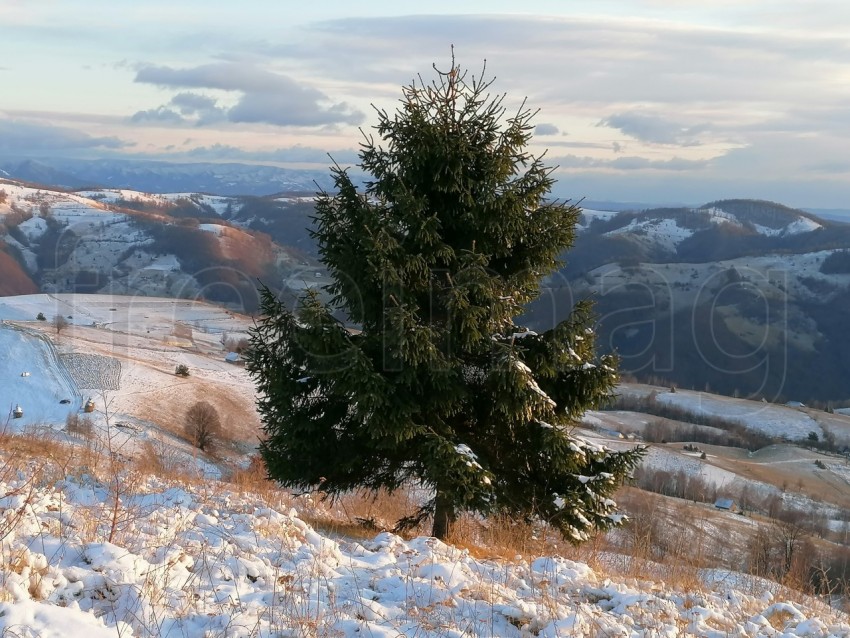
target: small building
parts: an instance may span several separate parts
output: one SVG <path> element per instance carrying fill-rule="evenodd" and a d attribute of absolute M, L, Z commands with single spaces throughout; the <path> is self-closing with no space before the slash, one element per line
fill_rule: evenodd
<path fill-rule="evenodd" d="M 22 418 L 23 414 L 23 410 L 21 406 L 17 404 L 12 413 L 14 418 Z"/>
<path fill-rule="evenodd" d="M 715 507 L 718 509 L 728 511 L 734 511 L 734 500 L 730 498 L 718 498 L 715 503 Z"/>
<path fill-rule="evenodd" d="M 608 428 L 600 427 L 596 429 L 600 433 L 611 438 L 620 439 L 624 438 L 624 435 L 619 431 Z"/>
<path fill-rule="evenodd" d="M 94 412 L 95 406 L 95 402 L 90 396 L 87 401 L 85 403 L 83 407 L 85 413 L 90 413 Z"/>

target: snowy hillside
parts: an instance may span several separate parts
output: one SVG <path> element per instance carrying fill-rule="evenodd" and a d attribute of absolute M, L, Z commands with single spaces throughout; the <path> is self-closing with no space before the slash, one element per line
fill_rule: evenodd
<path fill-rule="evenodd" d="M 850 224 L 821 219 L 808 212 L 761 200 L 721 200 L 698 207 L 678 207 L 614 212 L 590 211 L 583 215 L 575 245 L 563 255 L 565 266 L 548 278 L 542 294 L 528 313 L 530 328 L 540 331 L 566 318 L 576 300 L 590 298 L 596 303 L 600 347 L 619 354 L 621 368 L 642 380 L 695 389 L 708 387 L 723 394 L 766 398 L 777 401 L 830 402 L 842 406 L 850 402 L 846 379 L 850 373 L 850 338 L 838 317 L 850 311 Z"/>
<path fill-rule="evenodd" d="M 122 297 L 102 295 L 31 295 L 0 298 L 0 402 L 4 432 L 28 431 L 64 433 L 68 415 L 80 414 L 82 402 L 92 398 L 96 411 L 87 415 L 96 437 L 104 438 L 108 430 L 107 415 L 121 426 L 113 430 L 114 442 L 127 455 L 136 456 L 152 445 L 187 467 L 197 467 L 203 475 L 220 476 L 227 463 L 243 463 L 245 451 L 254 448 L 260 426 L 254 406 L 254 387 L 243 367 L 225 361 L 227 338 L 236 341 L 245 338 L 251 319 L 205 303 L 146 297 Z M 209 401 L 227 424 L 227 444 L 222 447 L 216 462 L 202 456 L 187 442 L 182 430 L 183 416 L 189 405 L 198 400 Z M 36 315 L 67 317 L 68 326 L 57 335 L 51 321 L 36 321 Z M 187 365 L 192 375 L 182 380 L 173 374 L 177 364 Z M 11 412 L 19 405 L 23 411 L 21 418 L 11 418 Z"/>
<path fill-rule="evenodd" d="M 318 270 L 312 260 L 266 235 L 258 234 L 251 226 L 253 217 L 239 218 L 247 199 L 190 193 L 152 194 L 124 189 L 89 190 L 72 192 L 50 190 L 3 179 L 0 183 L 0 253 L 11 255 L 26 272 L 14 293 L 30 293 L 35 281 L 42 292 L 135 294 L 189 298 L 198 297 L 229 304 L 243 311 L 253 311 L 257 306 L 256 281 L 286 281 L 290 276 Z M 255 197 L 250 203 L 263 209 Z M 272 213 L 276 210 L 275 205 L 266 206 Z M 279 207 L 289 206 L 285 198 Z"/>
<path fill-rule="evenodd" d="M 81 408 L 81 395 L 66 370 L 60 363 L 53 344 L 38 332 L 0 326 L 0 352 L 3 358 L 0 366 L 0 421 L 5 423 L 15 408 L 21 406 L 24 415 L 14 421 L 17 426 L 25 427 L 54 422 L 64 423 L 67 415 Z"/>
<path fill-rule="evenodd" d="M 697 208 L 663 209 L 653 209 L 642 211 L 611 212 L 607 211 L 583 210 L 579 231 L 600 231 L 610 237 L 623 237 L 643 245 L 646 250 L 657 251 L 667 255 L 676 255 L 681 244 L 701 231 L 712 227 L 728 229 L 732 232 L 779 239 L 788 238 L 813 232 L 825 227 L 810 214 L 780 207 L 767 213 L 752 205 L 749 210 L 738 201 L 718 202 Z M 759 210 L 757 215 L 753 209 Z"/>
<path fill-rule="evenodd" d="M 305 523 L 300 512 L 315 508 L 307 502 L 290 507 L 281 499 L 264 497 L 218 485 L 166 481 L 120 473 L 121 500 L 116 521 L 112 484 L 83 475 L 36 486 L 27 477 L 8 472 L 0 491 L 8 515 L 3 521 L 4 555 L 15 558 L 0 579 L 0 631 L 3 635 L 45 638 L 106 638 L 110 636 L 248 637 L 299 636 L 539 637 L 586 636 L 850 636 L 847 616 L 763 581 L 728 572 L 705 571 L 686 589 L 617 574 L 624 563 L 615 556 L 606 557 L 598 568 L 556 556 L 488 561 L 429 537 L 406 540 L 386 532 L 365 540 L 324 534 Z"/>
<path fill-rule="evenodd" d="M 824 520 L 833 533 L 810 541 L 823 561 L 839 550 L 850 483 L 844 460 L 788 445 L 753 452 L 707 445 L 705 457 L 676 445 L 652 445 L 643 469 L 701 480 L 720 494 L 749 494 L 752 515 L 716 511 L 712 504 L 673 498 L 657 502 L 646 516 L 647 492 L 627 487 L 615 498 L 635 521 L 576 550 L 552 539 L 544 526 L 514 526 L 499 520 L 470 522 L 469 543 L 451 546 L 427 537 L 407 538 L 378 532 L 401 506 L 356 495 L 337 503 L 320 502 L 316 495 L 295 496 L 260 479 L 261 468 L 245 470 L 259 434 L 253 387 L 244 369 L 224 361 L 224 336 L 243 335 L 251 320 L 204 303 L 154 298 L 44 294 L 0 299 L 0 347 L 10 355 L 0 358 L 0 399 L 23 403 L 26 417 L 8 420 L 0 438 L 0 529 L 3 568 L 0 572 L 0 634 L 9 638 L 122 637 L 447 636 L 554 637 L 569 636 L 850 636 L 848 617 L 821 601 L 736 570 L 751 569 L 749 547 L 761 528 L 777 535 L 778 523 L 757 513 L 762 496 Z M 808 427 L 840 433 L 850 418 L 707 395 L 628 384 L 619 391 L 674 404 L 794 435 Z M 191 448 L 179 426 L 187 405 L 203 398 L 227 416 L 228 440 L 215 458 Z M 610 429 L 645 432 L 650 415 L 594 411 L 575 434 L 613 448 L 635 444 Z M 67 413 L 79 414 L 80 399 L 94 394 L 93 433 L 85 436 L 65 428 Z M 57 335 L 49 323 L 33 319 L 39 314 L 70 316 L 70 325 Z M 484 533 L 517 538 L 522 547 L 480 544 Z M 639 555 L 642 524 L 651 527 L 652 553 Z M 192 375 L 182 380 L 173 374 L 176 363 L 188 364 Z M 356 498 L 374 508 L 360 517 Z"/>

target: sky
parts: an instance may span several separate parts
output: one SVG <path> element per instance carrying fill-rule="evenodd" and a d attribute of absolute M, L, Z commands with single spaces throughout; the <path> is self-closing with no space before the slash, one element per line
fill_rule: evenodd
<path fill-rule="evenodd" d="M 427 82 L 451 64 L 452 46 L 458 66 L 494 77 L 493 92 L 503 93 L 510 111 L 523 103 L 537 112 L 531 150 L 555 167 L 556 195 L 573 199 L 696 204 L 732 197 L 755 197 L 803 207 L 850 209 L 850 8 L 846 0 L 571 0 L 382 2 L 329 0 L 294 2 L 199 0 L 127 2 L 107 0 L 1 0 L 0 5 L 0 159 L 25 157 L 134 158 L 180 161 L 228 161 L 326 169 L 332 159 L 344 165 L 356 162 L 359 145 L 377 121 L 375 109 L 395 110 L 403 87 L 420 76 Z"/>

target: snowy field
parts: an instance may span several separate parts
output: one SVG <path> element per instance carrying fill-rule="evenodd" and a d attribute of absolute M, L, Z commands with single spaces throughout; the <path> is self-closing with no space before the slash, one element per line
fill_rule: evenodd
<path fill-rule="evenodd" d="M 173 333 L 175 324 L 183 324 L 201 333 L 219 336 L 226 332 L 245 332 L 251 324 L 249 318 L 236 314 L 218 306 L 198 301 L 142 296 L 120 296 L 89 294 L 37 294 L 9 297 L 0 297 L 0 320 L 33 321 L 41 311 L 49 321 L 57 314 L 67 317 L 70 324 L 95 327 L 117 333 L 162 337 Z"/>
<path fill-rule="evenodd" d="M 586 564 L 557 557 L 485 561 L 431 538 L 404 539 L 385 532 L 369 540 L 329 538 L 304 523 L 296 509 L 217 486 L 168 483 L 148 478 L 123 497 L 119 526 L 112 532 L 109 488 L 88 477 L 62 479 L 52 487 L 32 488 L 22 476 L 0 485 L 4 509 L 21 514 L 13 526 L 5 527 L 4 551 L 15 558 L 15 568 L 0 574 L 0 635 L 18 638 L 120 638 L 169 636 L 177 638 L 334 636 L 340 638 L 454 637 L 553 638 L 571 636 L 671 637 L 850 636 L 848 617 L 796 594 L 790 602 L 778 587 L 739 574 L 707 572 L 700 592 L 596 572 Z"/>
<path fill-rule="evenodd" d="M 0 425 L 15 431 L 44 424 L 64 424 L 68 414 L 80 408 L 82 398 L 62 365 L 58 362 L 56 353 L 51 344 L 39 335 L 0 323 L 0 412 Z M 23 418 L 9 418 L 16 405 L 23 409 Z M 63 404 L 63 399 L 69 403 Z"/>
<path fill-rule="evenodd" d="M 805 440 L 810 432 L 821 433 L 821 424 L 805 412 L 794 408 L 727 397 L 700 392 L 679 389 L 675 392 L 661 391 L 657 388 L 634 384 L 621 384 L 618 389 L 619 394 L 646 398 L 654 390 L 656 401 L 687 410 L 699 414 L 737 422 L 754 431 L 758 431 L 773 437 L 784 437 L 791 440 Z"/>
<path fill-rule="evenodd" d="M 105 417 L 107 410 L 113 423 L 133 424 L 115 432 L 125 453 L 131 457 L 143 453 L 147 444 L 155 444 L 172 456 L 180 457 L 187 467 L 197 466 L 203 475 L 218 476 L 222 470 L 194 450 L 185 439 L 183 428 L 185 411 L 196 401 L 209 401 L 220 414 L 228 439 L 247 451 L 255 446 L 260 430 L 253 384 L 244 368 L 224 361 L 223 337 L 244 338 L 250 323 L 247 318 L 205 303 L 160 298 L 89 295 L 38 295 L 0 298 L 0 319 L 9 322 L 0 329 L 0 403 L 4 424 L 7 413 L 19 403 L 25 416 L 9 422 L 16 431 L 35 425 L 62 430 L 69 412 L 78 412 L 83 400 L 92 397 L 97 409 L 91 416 L 95 433 L 103 439 L 108 429 Z M 57 336 L 51 322 L 55 314 L 68 318 L 70 325 Z M 192 376 L 184 379 L 173 374 L 178 363 L 188 365 Z M 50 321 L 34 320 L 42 312 Z M 58 403 L 68 397 L 70 404 Z"/>

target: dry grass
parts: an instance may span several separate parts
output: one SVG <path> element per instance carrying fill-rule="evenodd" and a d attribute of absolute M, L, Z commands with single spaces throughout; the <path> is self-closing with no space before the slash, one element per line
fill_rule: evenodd
<path fill-rule="evenodd" d="M 152 442 L 147 443 L 131 465 L 116 461 L 116 452 L 92 440 L 65 441 L 45 429 L 18 435 L 0 434 L 1 474 L 26 468 L 32 478 L 27 489 L 35 489 L 71 475 L 96 477 L 109 491 L 107 502 L 93 508 L 84 528 L 77 530 L 82 539 L 126 541 L 139 514 L 122 505 L 128 496 L 141 491 L 148 474 L 190 485 L 212 496 L 234 489 L 259 496 L 275 508 L 296 507 L 300 518 L 327 535 L 365 540 L 393 527 L 395 521 L 412 513 L 424 495 L 413 489 L 374 493 L 358 491 L 332 501 L 324 501 L 318 496 L 294 496 L 267 479 L 263 465 L 256 456 L 246 468 L 233 471 L 226 484 L 207 481 L 182 469 L 186 466 L 163 445 Z M 651 589 L 650 583 L 663 583 L 660 588 L 698 592 L 707 589 L 700 570 L 713 565 L 740 571 L 745 561 L 729 547 L 746 545 L 746 531 L 759 523 L 724 516 L 706 517 L 707 508 L 627 488 L 620 493 L 619 502 L 632 513 L 632 522 L 626 527 L 608 535 L 600 534 L 579 547 L 571 546 L 545 525 L 513 521 L 500 516 L 487 519 L 465 515 L 458 520 L 451 543 L 468 550 L 473 557 L 510 563 L 542 556 L 558 555 L 589 564 L 600 577 L 634 582 Z M 256 529 L 259 534 L 268 537 L 282 536 L 287 531 L 273 527 Z M 777 584 L 775 592 L 790 600 L 806 598 Z M 5 568 L 15 570 L 21 557 L 4 556 Z M 15 525 L 14 516 L 0 522 L 0 538 L 4 526 Z M 753 580 L 754 586 L 764 588 L 764 581 Z M 788 581 L 788 585 L 804 587 L 805 583 Z M 788 620 L 777 616 L 775 627 Z M 428 528 L 413 531 L 427 534 Z"/>

